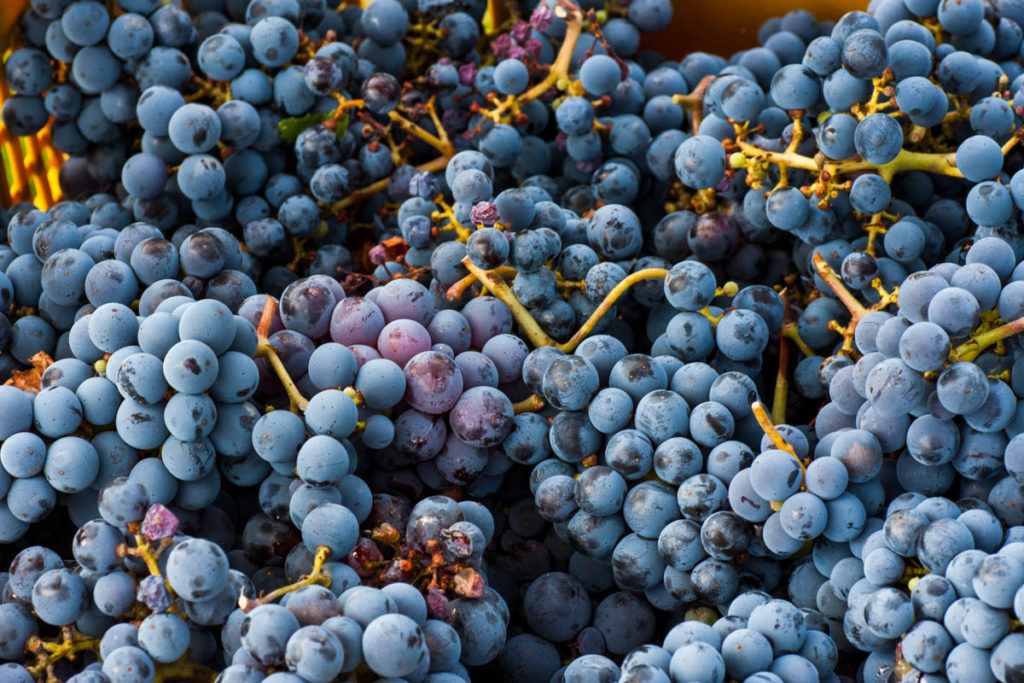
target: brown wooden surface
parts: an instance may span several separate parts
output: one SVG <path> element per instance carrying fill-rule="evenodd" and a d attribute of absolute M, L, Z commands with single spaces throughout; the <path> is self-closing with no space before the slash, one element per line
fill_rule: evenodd
<path fill-rule="evenodd" d="M 794 9 L 805 9 L 812 12 L 817 19 L 838 19 L 846 10 L 867 8 L 867 0 L 675 0 L 672 24 L 664 31 L 643 36 L 643 47 L 660 51 L 669 59 L 678 59 L 686 53 L 699 50 L 728 56 L 734 52 L 756 46 L 758 28 L 768 18 L 782 15 Z"/>

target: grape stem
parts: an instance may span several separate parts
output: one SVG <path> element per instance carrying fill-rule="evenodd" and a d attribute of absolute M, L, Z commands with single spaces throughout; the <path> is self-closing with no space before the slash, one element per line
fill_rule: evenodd
<path fill-rule="evenodd" d="M 53 665 L 63 659 L 74 660 L 78 652 L 87 651 L 99 651 L 100 638 L 86 637 L 71 626 L 63 626 L 61 630 L 61 640 L 57 642 L 46 641 L 35 635 L 30 636 L 26 643 L 26 650 L 35 654 L 38 659 L 34 665 L 25 669 L 34 677 L 38 677 L 46 671 L 46 682 L 59 680 L 53 671 Z"/>
<path fill-rule="evenodd" d="M 556 342 L 546 334 L 527 309 L 518 300 L 507 284 L 496 271 L 480 269 L 467 257 L 462 260 L 462 264 L 471 272 L 484 287 L 507 305 L 513 317 L 522 329 L 526 337 L 534 347 L 547 346 L 555 346 Z"/>
<path fill-rule="evenodd" d="M 305 411 L 309 401 L 304 398 L 295 384 L 272 344 L 268 340 L 267 336 L 274 313 L 277 307 L 277 301 L 272 297 L 267 296 L 259 324 L 257 328 L 258 344 L 255 356 L 267 359 L 278 378 L 284 387 L 289 398 L 293 412 Z"/>
<path fill-rule="evenodd" d="M 262 357 L 266 358 L 284 387 L 287 394 L 293 411 L 304 412 L 308 405 L 308 400 L 301 394 L 273 346 L 267 340 L 261 340 L 257 348 L 256 357 Z"/>
<path fill-rule="evenodd" d="M 1016 144 L 1020 142 L 1022 136 L 1024 136 L 1024 129 L 1018 128 L 1009 140 L 1001 146 L 1002 154 L 1005 156 Z"/>
<path fill-rule="evenodd" d="M 467 241 L 472 234 L 472 230 L 463 226 L 456 217 L 451 205 L 444 201 L 443 196 L 439 196 L 434 202 L 442 207 L 441 211 L 432 212 L 431 219 L 437 221 L 443 218 L 447 218 L 450 224 L 450 228 L 456 231 L 458 241 L 463 243 Z"/>
<path fill-rule="evenodd" d="M 802 339 L 795 323 L 791 322 L 784 324 L 782 332 L 783 338 L 787 339 L 794 343 L 804 356 L 809 357 L 814 356 L 815 352 Z"/>
<path fill-rule="evenodd" d="M 562 80 L 568 80 L 575 46 L 582 32 L 583 24 L 583 16 L 579 9 L 572 4 L 555 4 L 554 13 L 566 21 L 566 32 L 558 53 L 545 78 L 518 96 L 509 96 L 490 110 L 480 109 L 481 113 L 496 122 L 500 122 L 507 111 L 517 111 L 523 105 L 542 96 L 557 85 Z"/>
<path fill-rule="evenodd" d="M 788 380 L 790 347 L 784 334 L 779 338 L 779 347 L 778 366 L 772 404 L 771 419 L 773 424 L 786 423 L 786 407 L 789 385 Z M 784 309 L 783 324 L 788 323 L 791 317 L 791 312 L 788 302 L 787 293 L 784 288 L 780 293 Z"/>
<path fill-rule="evenodd" d="M 152 545 L 146 537 L 136 531 L 133 535 L 137 546 L 133 548 L 126 546 L 125 553 L 140 558 L 145 564 L 151 576 L 163 577 L 158 562 L 160 556 L 165 549 L 170 546 L 170 539 L 162 539 L 155 551 Z M 171 591 L 169 585 L 167 590 Z"/>
<path fill-rule="evenodd" d="M 794 449 L 782 436 L 776 428 L 772 420 L 768 415 L 764 405 L 760 401 L 756 401 L 750 405 L 752 412 L 757 422 L 776 448 L 789 454 L 795 459 L 799 466 L 801 474 L 801 490 L 805 490 L 804 483 L 806 479 L 806 469 L 802 460 L 796 454 Z M 773 510 L 778 511 L 781 507 L 781 502 L 772 501 L 771 506 Z"/>
<path fill-rule="evenodd" d="M 385 178 L 352 192 L 345 198 L 331 205 L 331 211 L 336 215 L 346 208 L 360 203 L 372 196 L 387 190 L 389 179 Z M 443 155 L 416 167 L 418 172 L 438 172 L 446 169 L 450 156 Z"/>
<path fill-rule="evenodd" d="M 751 404 L 751 409 L 754 416 L 759 425 L 765 433 L 771 440 L 776 449 L 785 451 L 794 457 L 799 463 L 801 467 L 801 471 L 804 472 L 803 462 L 797 457 L 794 449 L 783 437 L 770 418 L 764 405 L 760 401 L 756 401 Z"/>
<path fill-rule="evenodd" d="M 812 260 L 818 275 L 822 278 L 837 297 L 846 307 L 851 315 L 851 325 L 855 325 L 869 311 L 849 290 L 839 276 L 819 253 L 815 253 Z"/>
<path fill-rule="evenodd" d="M 789 385 L 788 381 L 789 349 L 789 345 L 786 339 L 782 337 L 779 344 L 779 349 L 778 368 L 773 396 L 773 400 L 771 417 L 773 422 L 784 423 L 786 418 L 786 407 Z"/>
<path fill-rule="evenodd" d="M 826 163 L 822 157 L 809 157 L 793 152 L 777 152 L 764 150 L 743 140 L 737 140 L 736 145 L 744 155 L 755 160 L 815 172 L 826 172 L 833 177 L 864 171 L 876 171 L 888 184 L 895 174 L 913 170 L 919 170 L 952 177 L 963 178 L 962 174 L 956 165 L 955 153 L 923 153 L 902 149 L 894 159 L 884 164 L 878 165 L 862 160 L 854 160 Z"/>
<path fill-rule="evenodd" d="M 440 141 L 454 151 L 454 148 L 450 141 L 449 135 L 443 125 L 441 119 L 438 115 L 436 109 L 436 96 L 431 96 L 426 105 L 426 110 L 432 121 L 437 132 L 437 136 Z"/>
<path fill-rule="evenodd" d="M 450 157 L 454 155 L 456 151 L 450 141 L 443 140 L 427 131 L 417 124 L 409 120 L 397 111 L 391 110 L 388 115 L 391 121 L 396 124 L 405 131 L 433 147 L 446 157 Z"/>
<path fill-rule="evenodd" d="M 461 279 L 446 290 L 446 298 L 450 301 L 458 301 L 464 296 L 466 291 L 473 285 L 479 281 L 475 273 L 470 273 Z M 503 277 L 509 277 L 509 270 L 512 276 L 516 273 L 513 268 L 503 266 L 493 270 Z"/>
<path fill-rule="evenodd" d="M 214 681 L 218 676 L 217 672 L 204 665 L 189 659 L 185 658 L 166 664 L 157 664 L 153 683 L 166 683 L 170 681 Z"/>
<path fill-rule="evenodd" d="M 458 281 L 446 290 L 446 298 L 450 301 L 458 301 L 463 297 L 468 289 L 478 282 L 477 275 L 470 273 Z M 573 281 L 562 278 L 561 274 L 555 271 L 557 286 L 566 289 L 581 289 L 585 284 L 581 281 Z M 509 266 L 500 266 L 491 270 L 504 278 L 514 278 L 517 274 L 516 269 Z"/>
<path fill-rule="evenodd" d="M 887 229 L 882 222 L 884 216 L 883 212 L 873 215 L 864 229 L 868 234 L 868 241 L 864 251 L 872 256 L 876 256 L 875 246 L 878 235 L 884 235 Z"/>
<path fill-rule="evenodd" d="M 691 116 L 692 129 L 696 132 L 699 128 L 702 116 L 704 95 L 709 85 L 717 77 L 714 75 L 708 75 L 701 79 L 697 86 L 690 94 L 681 95 L 673 95 L 672 102 L 677 105 L 687 107 Z"/>
<path fill-rule="evenodd" d="M 331 582 L 330 574 L 324 572 L 323 566 L 332 551 L 325 544 L 317 547 L 310 573 L 304 576 L 294 583 L 281 587 L 254 600 L 243 595 L 239 595 L 238 606 L 245 612 L 249 612 L 258 606 L 271 603 L 286 594 L 311 585 L 317 585 L 330 586 Z"/>
<path fill-rule="evenodd" d="M 597 308 L 574 335 L 566 342 L 556 347 L 567 353 L 572 352 L 592 331 L 595 326 L 621 296 L 633 285 L 641 281 L 649 279 L 663 279 L 669 275 L 668 269 L 658 268 L 647 268 L 632 273 L 617 284 L 608 294 Z"/>
<path fill-rule="evenodd" d="M 529 397 L 513 404 L 514 413 L 518 415 L 519 414 L 529 412 L 536 412 L 542 409 L 546 404 L 544 398 L 537 394 L 531 394 Z"/>
<path fill-rule="evenodd" d="M 953 349 L 950 355 L 950 362 L 973 361 L 983 351 L 988 347 L 1017 334 L 1024 331 L 1024 317 L 999 326 L 982 333 L 964 342 Z"/>
<path fill-rule="evenodd" d="M 467 256 L 461 262 L 479 282 L 489 291 L 508 306 L 512 315 L 531 344 L 536 348 L 543 346 L 553 346 L 566 353 L 570 353 L 589 335 L 600 320 L 629 288 L 638 282 L 649 279 L 664 279 L 670 271 L 662 268 L 649 268 L 636 271 L 617 283 L 591 315 L 569 340 L 561 344 L 557 343 L 546 334 L 526 307 L 521 303 L 501 276 L 501 270 L 485 270 L 474 265 Z"/>

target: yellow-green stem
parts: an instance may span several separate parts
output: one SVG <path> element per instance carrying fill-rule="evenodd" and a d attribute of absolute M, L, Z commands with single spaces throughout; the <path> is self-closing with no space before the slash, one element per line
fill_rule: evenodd
<path fill-rule="evenodd" d="M 308 400 L 301 393 L 290 376 L 287 370 L 273 346 L 267 340 L 261 340 L 257 348 L 256 357 L 262 357 L 267 359 L 284 388 L 293 407 L 299 411 L 304 411 L 308 405 Z"/>
<path fill-rule="evenodd" d="M 536 412 L 542 409 L 546 404 L 545 399 L 537 394 L 531 394 L 529 397 L 513 404 L 514 413 L 517 414 L 528 412 Z"/>
<path fill-rule="evenodd" d="M 875 171 L 888 182 L 895 174 L 913 170 L 917 170 L 959 178 L 964 177 L 956 166 L 955 153 L 923 153 L 902 149 L 895 159 L 879 166 L 863 160 L 855 160 L 825 163 L 813 158 L 796 153 L 767 151 L 741 140 L 736 143 L 746 156 L 782 166 L 817 172 L 823 170 L 828 171 L 832 178 L 862 171 Z"/>
<path fill-rule="evenodd" d="M 699 128 L 703 110 L 703 99 L 708 86 L 715 79 L 715 75 L 708 75 L 701 80 L 691 93 L 684 95 L 675 95 L 671 98 L 674 104 L 687 107 L 691 115 L 691 129 L 696 132 Z"/>
<path fill-rule="evenodd" d="M 610 309 L 614 304 L 633 284 L 648 279 L 664 279 L 669 273 L 668 269 L 656 268 L 648 268 L 634 272 L 621 281 L 613 288 L 578 331 L 566 342 L 556 346 L 561 350 L 567 353 L 571 352 L 588 336 L 599 321 Z"/>
<path fill-rule="evenodd" d="M 466 291 L 474 284 L 478 282 L 477 276 L 471 272 L 446 290 L 446 297 L 451 301 L 458 301 L 463 297 Z M 514 277 L 517 271 L 514 268 L 506 266 L 501 266 L 492 270 L 503 277 Z"/>
<path fill-rule="evenodd" d="M 576 44 L 582 32 L 583 20 L 581 12 L 577 10 L 568 10 L 561 5 L 555 4 L 555 13 L 565 12 L 566 31 L 559 52 L 544 79 L 517 97 L 508 97 L 493 109 L 484 111 L 485 115 L 497 121 L 507 110 L 516 108 L 540 97 L 554 87 L 560 80 L 569 78 L 571 63 Z"/>
<path fill-rule="evenodd" d="M 159 556 L 166 546 L 163 542 L 159 544 L 155 553 L 152 545 L 141 533 L 134 533 L 134 537 L 136 544 L 135 549 L 129 549 L 130 554 L 140 558 L 145 563 L 150 574 L 161 578 L 162 576 L 158 563 Z"/>
<path fill-rule="evenodd" d="M 775 447 L 789 454 L 795 459 L 799 466 L 801 474 L 801 490 L 803 490 L 806 477 L 806 470 L 803 461 L 796 454 L 794 449 L 781 435 L 769 417 L 763 404 L 756 400 L 751 406 L 752 411 L 755 418 L 759 425 L 772 442 Z M 781 502 L 771 501 L 771 508 L 776 511 L 781 508 Z"/>
<path fill-rule="evenodd" d="M 818 274 L 846 307 L 851 315 L 851 324 L 855 325 L 869 311 L 849 290 L 839 276 L 819 253 L 815 253 L 812 260 Z"/>
<path fill-rule="evenodd" d="M 783 337 L 793 342 L 805 357 L 810 357 L 816 355 L 814 350 L 809 347 L 802 339 L 799 334 L 797 327 L 795 323 L 788 323 L 783 326 Z"/>
<path fill-rule="evenodd" d="M 164 664 L 157 664 L 153 683 L 169 683 L 175 681 L 185 681 L 191 683 L 205 681 L 214 681 L 218 676 L 217 672 L 204 665 L 189 659 L 182 659 L 175 662 Z"/>
<path fill-rule="evenodd" d="M 967 361 L 973 361 L 983 351 L 994 344 L 1024 331 L 1024 318 L 1018 319 L 982 333 L 975 337 L 964 342 L 953 349 L 950 355 L 950 362 Z"/>
<path fill-rule="evenodd" d="M 304 576 L 294 583 L 279 588 L 255 600 L 247 598 L 242 594 L 239 598 L 238 605 L 243 611 L 248 612 L 258 606 L 271 603 L 286 594 L 307 586 L 316 584 L 329 586 L 331 582 L 331 577 L 323 572 L 323 565 L 331 553 L 329 546 L 322 545 L 317 548 L 310 573 Z"/>
<path fill-rule="evenodd" d="M 359 203 L 386 190 L 390 179 L 386 178 L 354 191 L 344 198 L 330 207 L 335 214 L 348 207 Z M 437 172 L 445 169 L 451 156 L 443 155 L 437 158 L 416 167 L 419 172 Z"/>
<path fill-rule="evenodd" d="M 35 664 L 25 668 L 34 676 L 38 676 L 62 659 L 68 659 L 73 660 L 80 651 L 99 651 L 99 638 L 87 637 L 71 627 L 63 627 L 61 635 L 61 641 L 54 643 L 43 640 L 35 635 L 31 636 L 26 643 L 26 649 L 38 656 Z"/>
<path fill-rule="evenodd" d="M 779 351 L 778 368 L 773 397 L 771 419 L 774 424 L 786 423 L 786 407 L 788 395 L 788 389 L 789 345 L 784 337 L 779 340 Z"/>
<path fill-rule="evenodd" d="M 388 114 L 391 121 L 407 132 L 430 145 L 443 155 L 450 157 L 455 154 L 455 149 L 451 143 L 445 141 L 430 133 L 417 124 L 409 120 L 397 111 L 393 110 Z"/>
<path fill-rule="evenodd" d="M 476 266 L 467 257 L 462 260 L 463 265 L 469 270 L 486 289 L 508 306 L 513 317 L 522 329 L 527 338 L 535 348 L 542 346 L 555 346 L 556 342 L 546 334 L 527 309 L 520 302 L 499 274 L 493 271 L 484 270 Z"/>

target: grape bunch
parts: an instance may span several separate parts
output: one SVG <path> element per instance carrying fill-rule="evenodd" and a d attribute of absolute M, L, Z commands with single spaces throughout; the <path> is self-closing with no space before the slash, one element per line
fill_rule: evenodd
<path fill-rule="evenodd" d="M 420 681 L 795 683 L 862 681 L 1016 683 L 1024 670 L 1024 345 L 1024 149 L 1024 5 L 1018 0 L 878 0 L 829 22 L 797 9 L 762 25 L 754 47 L 732 55 L 650 52 L 643 36 L 667 28 L 677 7 L 667 0 L 598 3 L 593 0 L 385 0 L 335 6 L 320 0 L 30 0 L 4 64 L 3 126 L 14 136 L 40 136 L 61 154 L 59 201 L 44 193 L 0 210 L 0 559 L 0 681 L 70 683 Z"/>

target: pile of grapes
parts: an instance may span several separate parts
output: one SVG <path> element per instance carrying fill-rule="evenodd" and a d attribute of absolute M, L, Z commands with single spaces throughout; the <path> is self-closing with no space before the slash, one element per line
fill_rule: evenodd
<path fill-rule="evenodd" d="M 643 34 L 665 29 L 674 14 L 671 0 L 382 0 L 338 5 L 320 0 L 30 0 L 20 18 L 4 66 L 3 126 L 16 136 L 41 136 L 62 153 L 61 200 L 45 209 L 23 202 L 0 211 L 0 567 L 0 683 L 329 683 L 335 681 L 565 683 L 1019 683 L 1024 680 L 1024 96 L 1024 0 L 877 0 L 830 23 L 797 9 L 761 27 L 758 46 L 726 57 L 700 52 L 664 56 L 641 48 Z"/>

